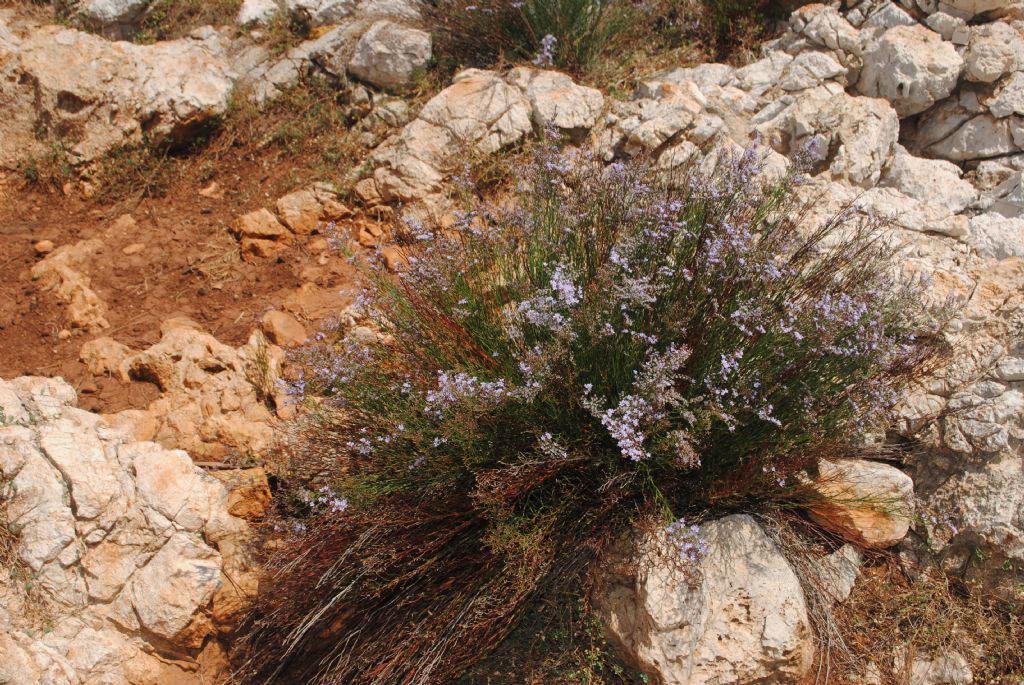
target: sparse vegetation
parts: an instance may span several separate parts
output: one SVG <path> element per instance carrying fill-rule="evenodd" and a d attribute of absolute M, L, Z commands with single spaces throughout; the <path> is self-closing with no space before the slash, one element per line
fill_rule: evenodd
<path fill-rule="evenodd" d="M 133 38 L 134 42 L 149 43 L 186 37 L 195 28 L 206 25 L 233 25 L 243 0 L 157 0 L 148 7 L 136 33 Z"/>
<path fill-rule="evenodd" d="M 925 569 L 917 578 L 909 579 L 893 560 L 883 558 L 867 571 L 855 588 L 850 600 L 836 612 L 845 638 L 845 649 L 833 652 L 834 668 L 851 676 L 862 676 L 868 664 L 874 664 L 886 685 L 906 682 L 908 664 L 916 657 L 930 659 L 956 652 L 969 661 L 975 682 L 1002 685 L 1018 685 L 1024 681 L 1024 613 L 1019 609 L 989 598 L 934 568 Z M 901 652 L 910 659 L 893 660 Z"/>
<path fill-rule="evenodd" d="M 503 59 L 529 61 L 558 67 L 580 73 L 590 68 L 601 55 L 616 49 L 625 35 L 628 24 L 627 4 L 617 0 L 526 0 L 519 2 L 492 0 L 470 3 L 463 0 L 439 0 L 434 12 L 440 53 L 444 58 L 463 65 L 486 66 Z"/>
<path fill-rule="evenodd" d="M 473 201 L 474 188 L 465 186 L 468 205 L 452 232 L 411 224 L 402 237 L 409 266 L 397 281 L 370 269 L 372 287 L 361 304 L 383 331 L 376 343 L 330 336 L 305 352 L 294 391 L 317 407 L 306 435 L 314 441 L 335 434 L 343 443 L 305 444 L 296 454 L 334 454 L 314 500 L 332 504 L 301 507 L 283 552 L 269 561 L 272 586 L 247 637 L 241 682 L 283 682 L 284 675 L 312 683 L 451 683 L 497 646 L 528 615 L 533 620 L 564 603 L 552 600 L 582 587 L 581 580 L 607 544 L 632 526 L 675 529 L 707 511 L 756 510 L 791 501 L 800 490 L 795 474 L 820 456 L 847 453 L 857 432 L 883 422 L 905 384 L 919 373 L 938 348 L 913 286 L 902 286 L 886 274 L 890 250 L 874 224 L 851 210 L 806 233 L 786 179 L 776 184 L 757 176 L 758 153 L 723 159 L 713 171 L 695 166 L 668 182 L 639 167 L 598 162 L 544 143 L 535 152 L 535 163 L 519 172 L 515 201 L 498 207 Z M 683 564 L 701 552 L 688 541 L 679 547 Z"/>

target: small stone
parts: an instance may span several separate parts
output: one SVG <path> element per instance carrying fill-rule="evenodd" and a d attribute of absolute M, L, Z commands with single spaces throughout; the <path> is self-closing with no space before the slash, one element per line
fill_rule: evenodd
<path fill-rule="evenodd" d="M 198 191 L 198 194 L 203 197 L 210 199 L 214 199 L 218 200 L 223 199 L 225 194 L 223 190 L 216 181 L 211 181 L 207 186 Z"/>
<path fill-rule="evenodd" d="M 311 233 L 319 227 L 323 207 L 311 190 L 300 190 L 281 197 L 276 204 L 277 214 L 286 225 L 297 234 L 302 235 Z"/>
<path fill-rule="evenodd" d="M 408 264 L 408 258 L 405 251 L 395 246 L 389 246 L 380 251 L 381 258 L 384 262 L 386 268 L 391 272 L 396 273 L 404 269 Z"/>
<path fill-rule="evenodd" d="M 271 240 L 284 239 L 289 234 L 287 230 L 270 211 L 265 208 L 248 213 L 238 218 L 235 225 L 236 232 L 244 238 L 251 238 Z"/>
<path fill-rule="evenodd" d="M 262 329 L 271 341 L 282 347 L 295 347 L 305 343 L 307 336 L 305 329 L 292 315 L 281 311 L 269 311 L 262 318 Z"/>
<path fill-rule="evenodd" d="M 146 246 L 144 243 L 133 243 L 123 248 L 122 249 L 122 253 L 127 256 L 130 256 L 138 254 L 145 250 Z"/>
<path fill-rule="evenodd" d="M 356 237 L 358 243 L 364 247 L 373 247 L 379 245 L 383 240 L 385 235 L 385 231 L 379 223 L 366 220 L 357 222 L 356 226 L 358 230 Z"/>
<path fill-rule="evenodd" d="M 109 337 L 101 337 L 84 343 L 80 351 L 80 360 L 85 363 L 90 372 L 95 375 L 109 375 L 121 377 L 127 380 L 126 375 L 122 368 L 123 363 L 133 352 L 130 348 Z"/>
<path fill-rule="evenodd" d="M 51 240 L 40 240 L 33 245 L 34 249 L 37 255 L 42 256 L 46 255 L 53 251 L 55 246 Z"/>
<path fill-rule="evenodd" d="M 72 334 L 70 330 L 66 329 L 61 329 L 58 334 L 58 339 L 63 340 L 67 340 L 71 338 Z"/>

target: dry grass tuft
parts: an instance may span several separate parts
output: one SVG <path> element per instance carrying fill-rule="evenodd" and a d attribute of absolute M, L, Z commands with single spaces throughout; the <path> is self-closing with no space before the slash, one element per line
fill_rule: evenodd
<path fill-rule="evenodd" d="M 1007 684 L 1024 682 L 1024 614 L 1022 608 L 1005 605 L 978 594 L 933 568 L 912 579 L 903 572 L 895 558 L 886 555 L 874 559 L 863 572 L 848 602 L 837 609 L 836 618 L 845 638 L 846 653 L 834 654 L 838 673 L 851 678 L 862 674 L 869 663 L 875 664 L 881 673 L 883 683 L 895 685 L 907 682 L 908 674 L 894 659 L 901 650 L 907 657 L 902 663 L 910 663 L 916 657 L 929 659 L 956 651 L 966 658 L 978 683 Z"/>

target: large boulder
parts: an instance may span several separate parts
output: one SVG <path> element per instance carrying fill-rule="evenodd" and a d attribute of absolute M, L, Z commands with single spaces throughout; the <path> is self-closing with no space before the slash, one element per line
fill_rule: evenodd
<path fill-rule="evenodd" d="M 213 29 L 197 32 L 196 37 L 148 45 L 112 42 L 91 34 L 57 26 L 47 26 L 29 31 L 26 36 L 6 44 L 0 38 L 0 82 L 4 82 L 0 103 L 8 114 L 0 123 L 0 167 L 12 167 L 31 156 L 45 155 L 48 144 L 39 138 L 40 129 L 63 141 L 72 161 L 89 161 L 113 147 L 152 138 L 186 139 L 214 117 L 226 111 L 234 83 L 234 72 L 221 37 Z"/>
<path fill-rule="evenodd" d="M 963 66 L 963 60 L 950 43 L 943 41 L 939 35 L 919 25 L 894 27 L 885 32 L 876 44 L 867 46 L 864 51 L 864 62 L 857 88 L 864 95 L 884 98 L 890 101 L 901 118 L 925 111 L 938 101 L 948 97 L 955 88 Z"/>
<path fill-rule="evenodd" d="M 580 130 L 589 130 L 595 126 L 604 106 L 604 97 L 599 90 L 578 85 L 568 76 L 560 72 L 522 67 L 512 69 L 507 78 L 508 82 L 522 90 L 530 101 L 534 120 L 538 125 L 567 131 Z"/>
<path fill-rule="evenodd" d="M 678 550 L 658 549 L 647 562 L 615 568 L 606 586 L 594 600 L 604 615 L 608 631 L 633 663 L 665 685 L 783 684 L 803 682 L 810 672 L 814 655 L 814 642 L 805 600 L 798 578 L 780 550 L 750 516 L 734 515 L 702 525 L 698 532 L 708 551 L 691 567 L 672 561 Z M 672 544 L 662 540 L 654 545 Z"/>
<path fill-rule="evenodd" d="M 5 503 L 0 524 L 16 536 L 15 561 L 0 577 L 0 682 L 21 683 L 152 685 L 172 682 L 187 685 L 215 680 L 212 655 L 223 654 L 218 632 L 232 629 L 247 598 L 255 593 L 256 575 L 244 550 L 249 535 L 246 524 L 228 512 L 228 490 L 194 466 L 186 453 L 131 439 L 98 416 L 74 407 L 75 391 L 62 380 L 26 377 L 0 382 L 0 482 Z M 34 580 L 30 583 L 18 582 L 22 571 Z"/>

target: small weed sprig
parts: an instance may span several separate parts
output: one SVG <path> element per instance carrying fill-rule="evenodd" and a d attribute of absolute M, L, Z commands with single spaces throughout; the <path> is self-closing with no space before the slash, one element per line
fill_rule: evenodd
<path fill-rule="evenodd" d="M 449 683 L 491 651 L 526 613 L 579 582 L 604 547 L 633 525 L 662 527 L 679 541 L 681 564 L 703 552 L 696 532 L 678 521 L 711 510 L 753 510 L 785 497 L 795 473 L 822 457 L 847 451 L 855 434 L 884 422 L 903 389 L 935 356 L 939 339 L 913 283 L 903 285 L 891 272 L 891 250 L 880 225 L 850 210 L 817 227 L 803 226 L 804 209 L 793 202 L 791 177 L 775 184 L 759 177 L 760 153 L 724 156 L 712 172 L 697 166 L 667 184 L 640 166 L 601 164 L 584 153 L 561 153 L 553 143 L 539 145 L 531 166 L 522 171 L 511 209 L 472 202 L 451 230 L 409 225 L 401 237 L 409 267 L 394 279 L 374 264 L 366 267 L 372 284 L 359 304 L 381 330 L 376 339 L 328 336 L 303 352 L 300 394 L 317 406 L 310 440 L 337 435 L 341 442 L 319 445 L 336 460 L 326 484 L 347 502 L 343 515 L 314 516 L 271 563 L 273 588 L 245 637 L 239 677 L 243 682 L 378 683 Z M 307 442 L 295 452 L 313 458 L 319 444 Z"/>

